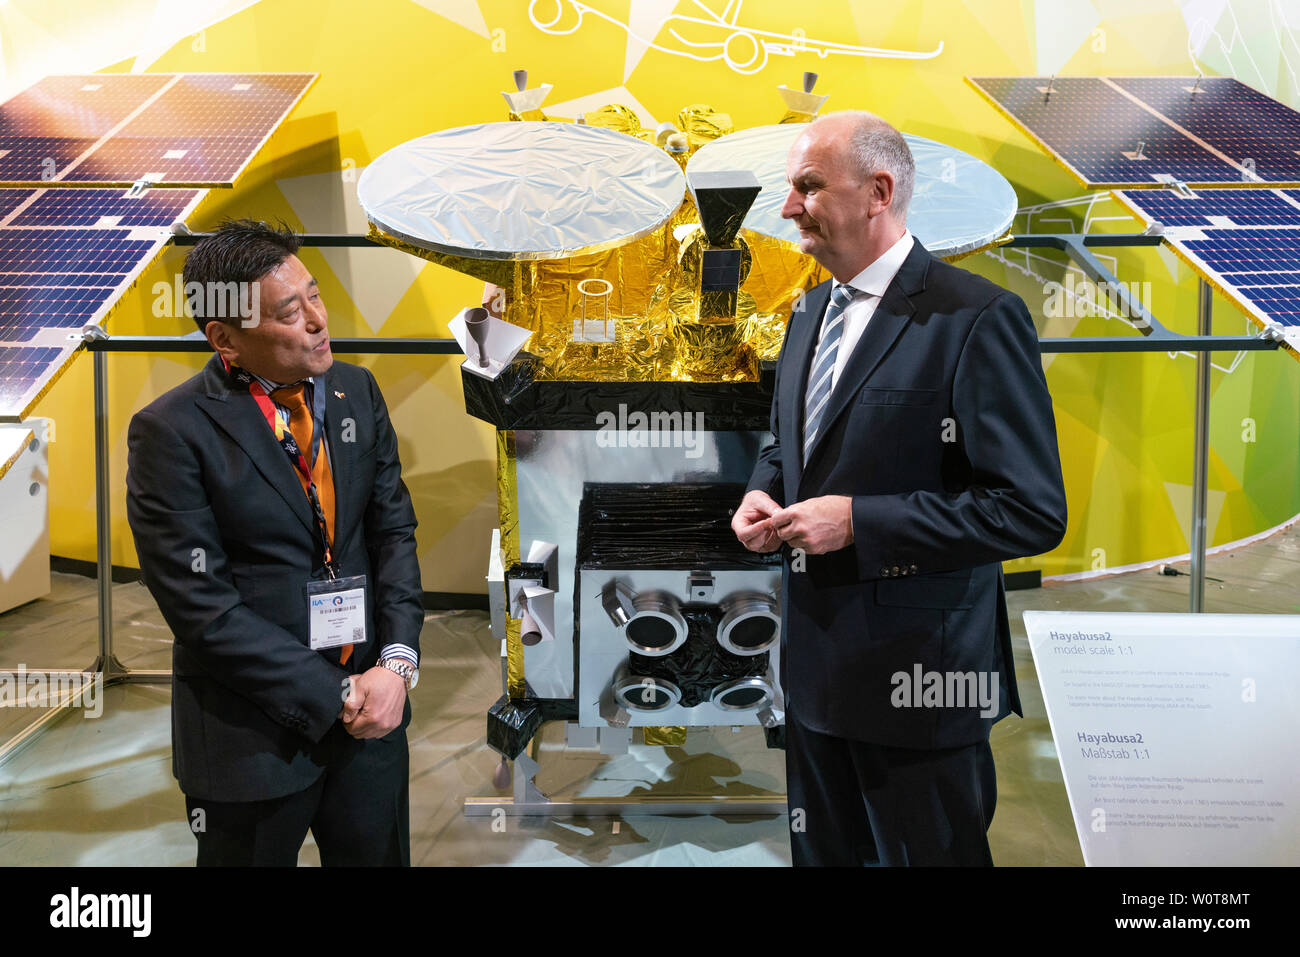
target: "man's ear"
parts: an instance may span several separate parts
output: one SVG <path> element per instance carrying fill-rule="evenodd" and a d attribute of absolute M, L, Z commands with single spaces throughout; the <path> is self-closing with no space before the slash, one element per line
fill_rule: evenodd
<path fill-rule="evenodd" d="M 878 170 L 874 175 L 871 182 L 872 193 L 870 203 L 872 216 L 878 215 L 888 209 L 892 208 L 895 184 L 894 177 L 886 170 Z"/>
<path fill-rule="evenodd" d="M 238 365 L 238 350 L 232 339 L 232 329 L 229 324 L 218 319 L 211 319 L 204 328 L 204 334 L 213 350 L 219 354 L 230 364 Z"/>

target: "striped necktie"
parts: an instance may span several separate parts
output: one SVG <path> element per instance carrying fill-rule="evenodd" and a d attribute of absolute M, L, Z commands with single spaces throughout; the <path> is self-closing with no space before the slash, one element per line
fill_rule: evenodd
<path fill-rule="evenodd" d="M 830 298 L 830 302 L 823 319 L 821 336 L 812 365 L 805 397 L 804 441 L 803 445 L 805 462 L 819 434 L 821 423 L 833 385 L 833 376 L 839 345 L 844 333 L 844 311 L 852 301 L 857 290 L 846 284 L 837 284 Z"/>

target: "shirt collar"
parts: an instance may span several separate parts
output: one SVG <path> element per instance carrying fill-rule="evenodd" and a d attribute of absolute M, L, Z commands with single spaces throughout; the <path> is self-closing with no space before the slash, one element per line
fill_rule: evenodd
<path fill-rule="evenodd" d="M 903 235 L 888 249 L 851 280 L 848 284 L 858 291 L 881 297 L 895 277 L 911 250 L 915 240 L 909 230 L 905 230 Z"/>
<path fill-rule="evenodd" d="M 277 383 L 251 372 L 249 374 L 260 383 L 265 391 L 269 394 L 278 389 L 285 388 L 286 384 Z M 295 385 L 301 383 L 314 387 L 314 377 L 309 377 L 286 385 Z"/>
<path fill-rule="evenodd" d="M 278 383 L 239 367 L 234 367 L 222 356 L 218 355 L 225 370 L 228 375 L 233 375 L 236 369 L 250 376 L 258 382 L 268 394 L 275 390 L 286 387 L 285 384 Z M 295 385 L 299 383 L 303 383 L 310 387 L 314 387 L 315 382 L 314 377 L 308 377 L 288 385 Z"/>

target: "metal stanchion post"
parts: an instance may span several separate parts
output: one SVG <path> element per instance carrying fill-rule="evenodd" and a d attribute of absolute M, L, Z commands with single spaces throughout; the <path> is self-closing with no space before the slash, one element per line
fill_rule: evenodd
<path fill-rule="evenodd" d="M 1192 520 L 1190 549 L 1191 577 L 1189 606 L 1190 612 L 1197 613 L 1204 611 L 1205 558 L 1207 545 L 1206 534 L 1207 488 L 1208 480 L 1208 427 L 1210 392 L 1210 351 L 1197 351 L 1196 362 L 1196 394 L 1192 496 Z M 1213 290 L 1203 278 L 1198 281 L 1198 335 L 1207 336 L 1211 335 L 1212 302 Z"/>
<path fill-rule="evenodd" d="M 116 658 L 113 653 L 111 500 L 109 486 L 109 466 L 107 356 L 103 351 L 94 351 L 93 356 L 94 445 L 96 501 L 96 534 L 99 653 L 88 671 L 102 673 L 106 685 L 122 680 L 129 672 Z M 109 338 L 99 327 L 89 327 L 85 333 L 88 341 Z"/>
<path fill-rule="evenodd" d="M 116 663 L 112 652 L 112 575 L 111 552 L 111 508 L 108 472 L 108 435 L 107 356 L 102 352 L 94 352 L 93 358 L 94 425 L 98 617 L 98 633 L 99 653 L 92 670 L 109 672 Z"/>

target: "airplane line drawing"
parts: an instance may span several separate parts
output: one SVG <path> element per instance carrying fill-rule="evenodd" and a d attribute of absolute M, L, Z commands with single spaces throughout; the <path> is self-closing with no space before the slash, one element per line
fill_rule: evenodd
<path fill-rule="evenodd" d="M 701 0 L 691 0 L 705 16 L 690 16 L 674 13 L 661 21 L 650 37 L 641 36 L 628 24 L 580 0 L 530 0 L 528 14 L 534 26 L 550 35 L 569 35 L 580 29 L 587 13 L 615 25 L 648 47 L 668 54 L 705 62 L 721 60 L 736 73 L 748 76 L 764 69 L 771 55 L 792 57 L 799 53 L 813 53 L 823 59 L 831 54 L 854 55 L 864 57 L 904 59 L 930 59 L 938 56 L 944 48 L 943 40 L 931 51 L 915 51 L 844 44 L 748 27 L 739 23 L 743 0 L 729 0 L 721 15 Z M 664 27 L 683 48 L 677 49 L 655 43 L 654 39 Z M 559 25 L 570 10 L 577 15 L 574 23 L 566 28 Z M 550 19 L 542 19 L 537 12 L 540 6 L 554 11 Z M 723 35 L 720 39 L 698 39 L 700 35 Z M 695 31 L 697 39 L 683 35 L 682 31 Z"/>

